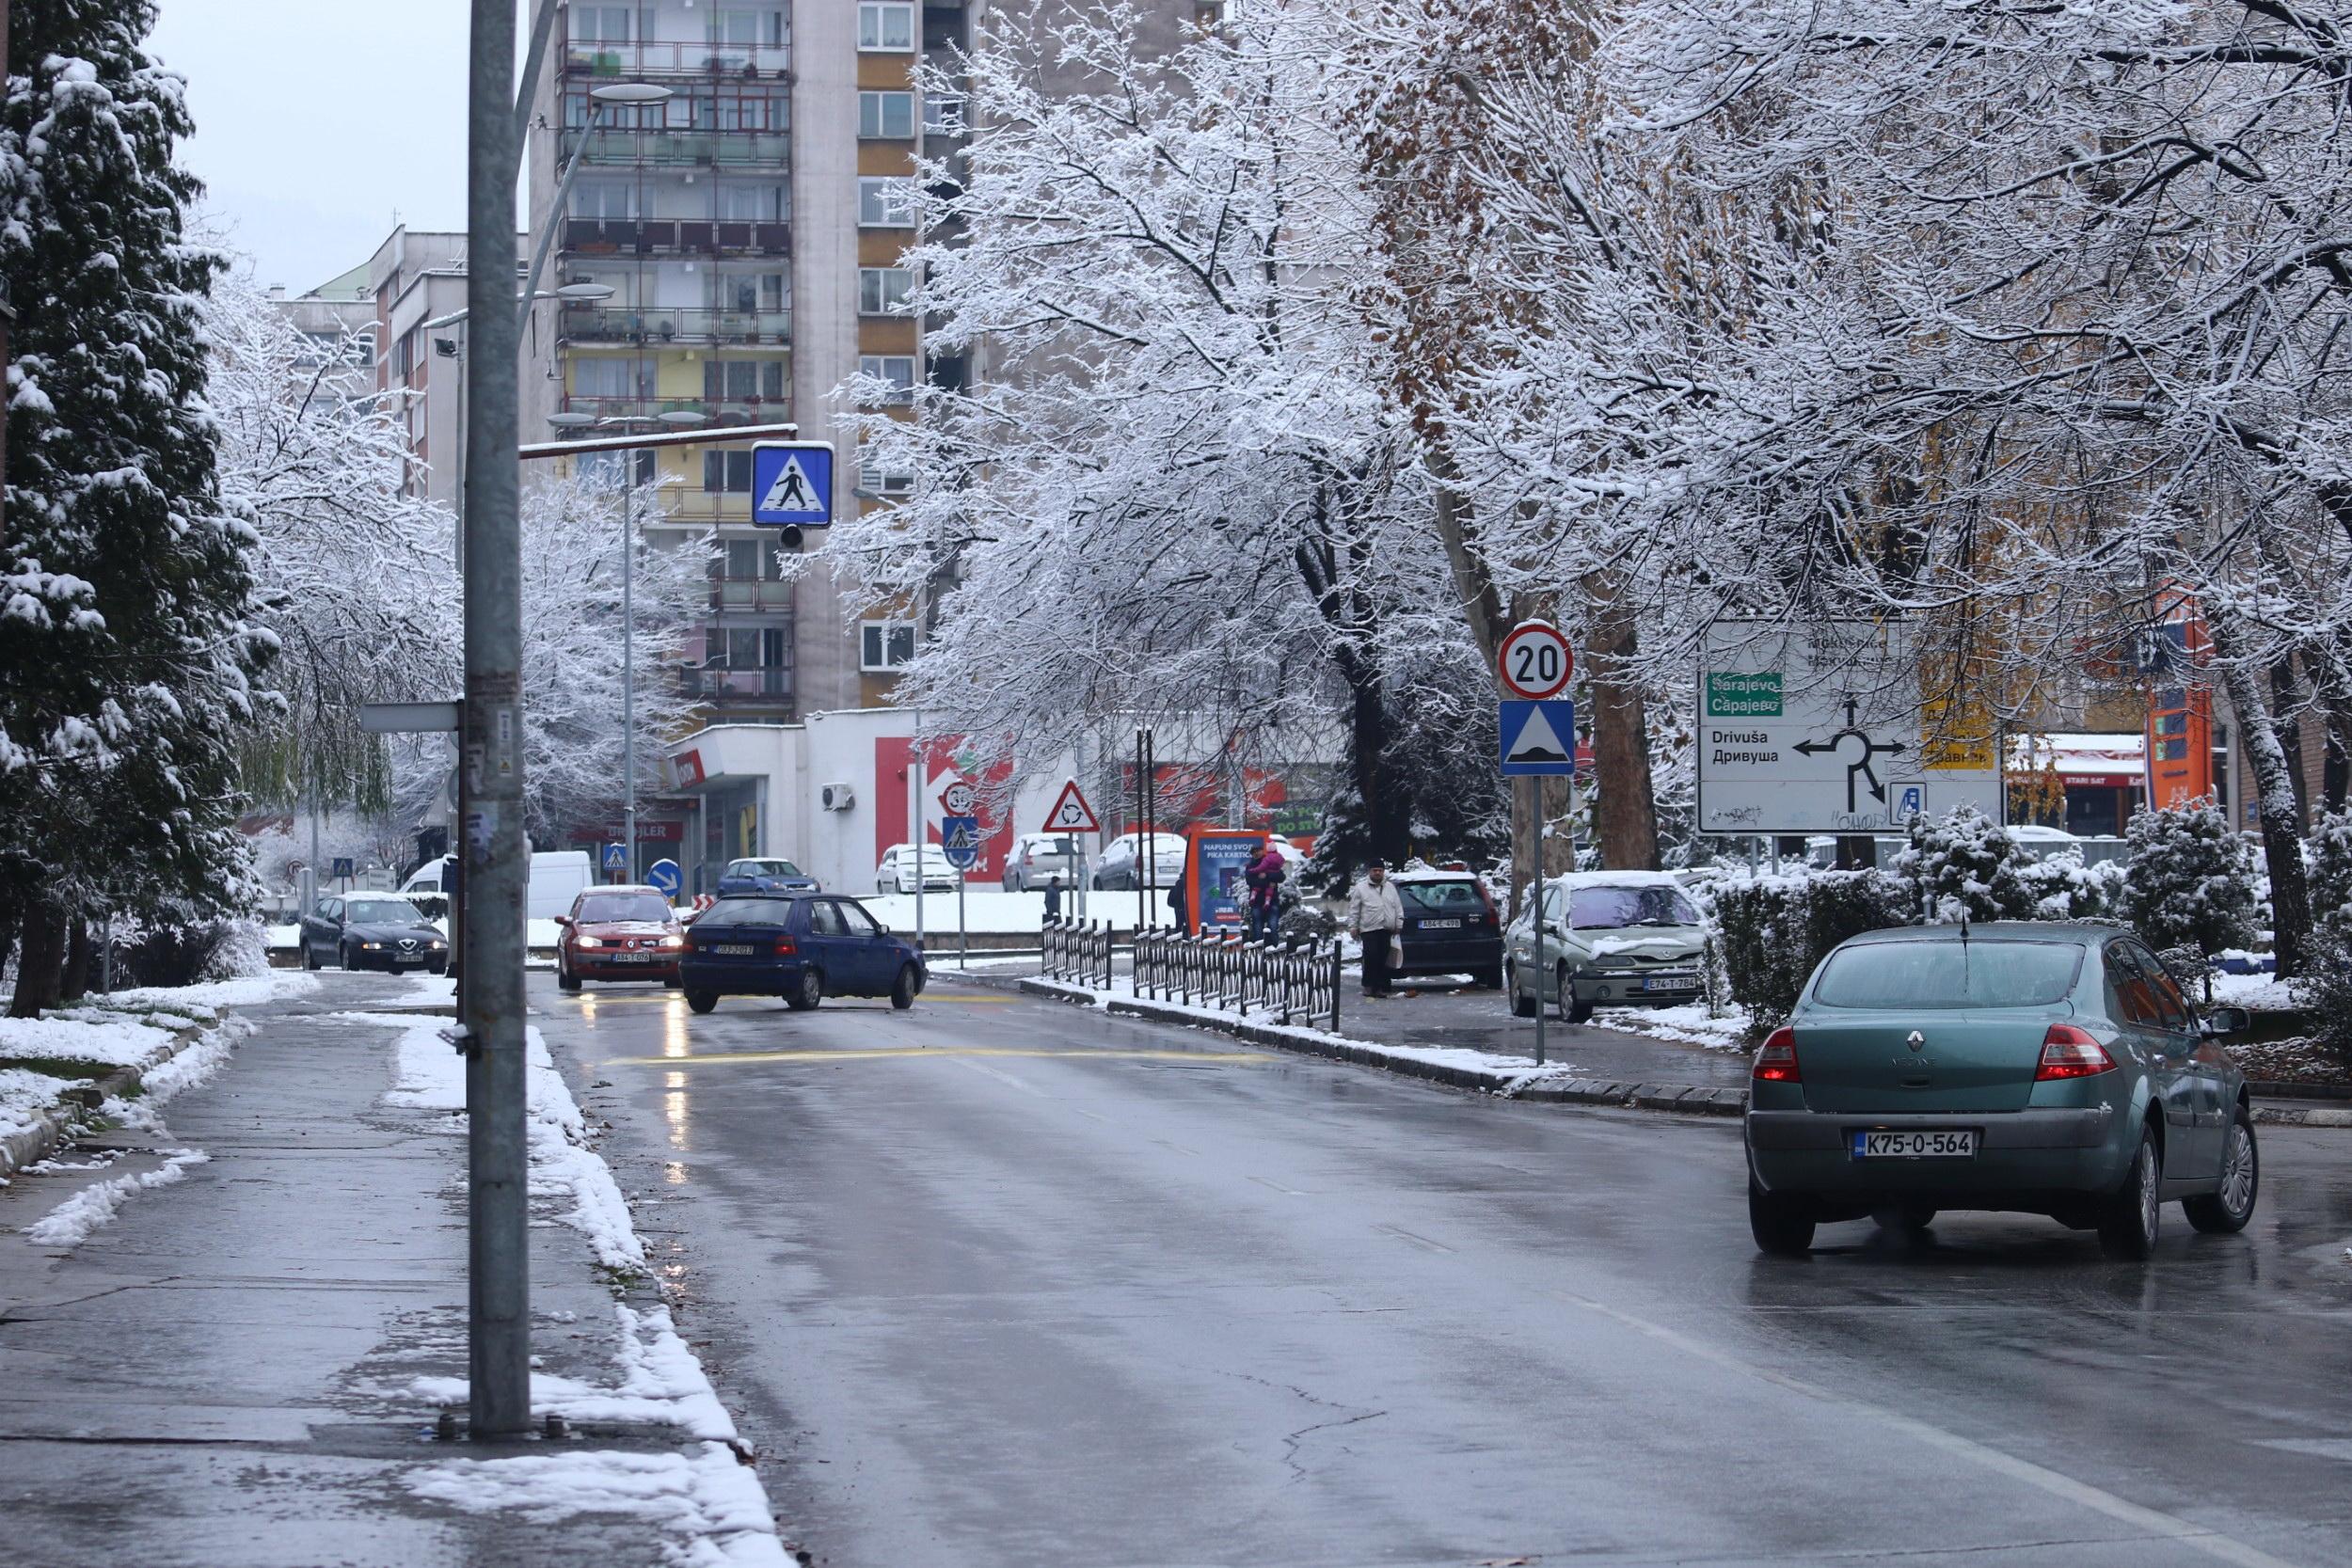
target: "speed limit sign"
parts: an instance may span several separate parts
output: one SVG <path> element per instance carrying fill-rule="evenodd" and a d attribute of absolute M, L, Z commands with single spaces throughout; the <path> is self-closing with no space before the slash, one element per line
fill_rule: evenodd
<path fill-rule="evenodd" d="M 1500 644 L 1498 662 L 1502 684 L 1512 695 L 1526 701 L 1544 701 L 1555 696 L 1568 686 L 1573 673 L 1573 657 L 1566 639 L 1557 627 L 1548 623 L 1531 621 L 1519 624 L 1507 633 Z"/>

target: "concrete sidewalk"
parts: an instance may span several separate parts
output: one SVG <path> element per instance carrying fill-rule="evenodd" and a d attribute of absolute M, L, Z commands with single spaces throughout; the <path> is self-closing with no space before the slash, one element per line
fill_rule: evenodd
<path fill-rule="evenodd" d="M 433 1440 L 440 1402 L 464 1397 L 466 1284 L 462 1115 L 389 1105 L 399 1021 L 353 1022 L 335 1013 L 414 1000 L 413 986 L 377 976 L 328 975 L 305 998 L 241 1011 L 258 1026 L 215 1080 L 169 1103 L 158 1127 L 90 1137 L 0 1193 L 0 1503 L 10 1560 L 48 1568 L 122 1562 L 242 1568 L 663 1562 L 697 1534 L 694 1497 L 662 1495 L 695 1445 L 660 1417 L 575 1420 L 567 1440 L 489 1445 Z M 656 1305 L 652 1283 L 599 1274 L 580 1231 L 536 1212 L 531 1270 L 540 1375 L 591 1387 L 615 1383 L 616 1304 Z M 171 1168 L 149 1188 L 122 1182 L 119 1212 L 82 1238 L 38 1243 L 25 1229 L 94 1188 Z M 534 1506 L 527 1480 L 563 1469 L 569 1506 Z M 717 1560 L 784 1561 L 771 1533 L 739 1560 L 725 1536 Z M 489 1480 L 506 1485 L 504 1507 L 485 1503 Z"/>

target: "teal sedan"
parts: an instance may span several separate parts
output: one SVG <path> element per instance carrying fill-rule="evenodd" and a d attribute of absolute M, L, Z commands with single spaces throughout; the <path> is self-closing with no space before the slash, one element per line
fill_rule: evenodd
<path fill-rule="evenodd" d="M 1869 1216 L 1898 1227 L 1923 1230 L 1940 1210 L 2019 1211 L 2046 1214 L 2076 1229 L 2094 1229 L 2110 1256 L 2145 1259 L 2156 1244 L 2163 1204 L 2178 1200 L 2197 1230 L 2234 1233 L 2251 1219 L 2261 1168 L 2245 1078 L 2217 1039 L 2248 1026 L 2243 1009 L 2219 1006 L 2201 1018 L 2156 955 L 2126 930 L 2035 922 L 1888 929 L 1851 939 L 1827 955 L 1809 980 L 1788 1023 L 1770 1035 L 1756 1055 L 1745 1127 L 1752 1233 L 1762 1251 L 1791 1256 L 1809 1249 L 1818 1224 Z"/>

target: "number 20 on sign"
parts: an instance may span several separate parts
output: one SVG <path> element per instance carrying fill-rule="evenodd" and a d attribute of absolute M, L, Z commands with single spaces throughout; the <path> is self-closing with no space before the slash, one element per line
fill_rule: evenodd
<path fill-rule="evenodd" d="M 1502 639 L 1498 651 L 1499 676 L 1505 689 L 1521 700 L 1540 702 L 1555 697 L 1568 686 L 1573 673 L 1573 657 L 1565 636 L 1549 623 L 1529 621 L 1513 627 Z"/>

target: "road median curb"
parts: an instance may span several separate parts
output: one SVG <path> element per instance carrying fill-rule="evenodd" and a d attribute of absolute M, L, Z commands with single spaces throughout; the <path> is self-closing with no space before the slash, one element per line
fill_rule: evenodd
<path fill-rule="evenodd" d="M 120 1098 L 139 1088 L 143 1076 L 198 1043 L 217 1026 L 198 1024 L 172 1030 L 170 1041 L 153 1055 L 140 1063 L 117 1068 L 100 1078 L 60 1088 L 58 1101 L 41 1114 L 33 1125 L 0 1139 L 0 1180 L 56 1153 L 95 1117 L 104 1098 Z"/>
<path fill-rule="evenodd" d="M 1545 1103 L 1604 1105 L 1695 1115 L 1738 1116 L 1744 1112 L 1747 1095 L 1739 1089 L 1538 1076 L 1541 1070 L 1507 1071 L 1433 1061 L 1370 1042 L 1337 1037 L 1306 1029 L 1216 1016 L 1200 1010 L 1096 991 L 1034 977 L 1021 977 L 1014 982 L 1025 993 L 1074 1004 L 1102 1006 L 1115 1016 L 1204 1028 L 1270 1048 L 1345 1062 L 1500 1098 Z"/>

